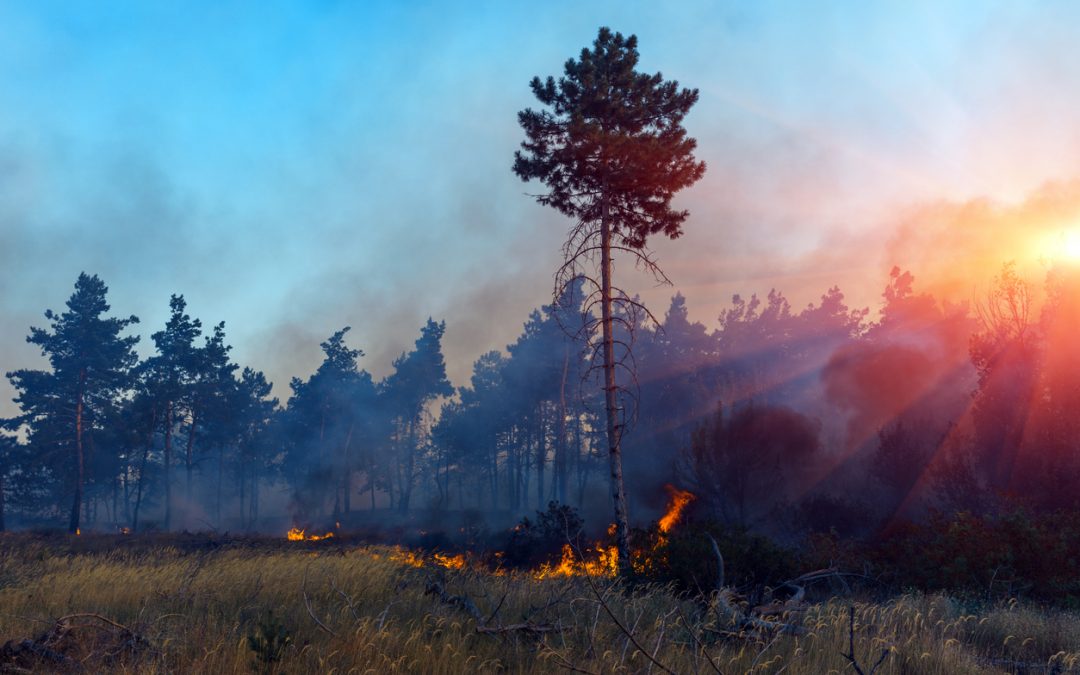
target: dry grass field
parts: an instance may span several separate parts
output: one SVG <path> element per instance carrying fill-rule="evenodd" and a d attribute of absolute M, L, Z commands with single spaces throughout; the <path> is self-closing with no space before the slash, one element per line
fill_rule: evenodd
<path fill-rule="evenodd" d="M 468 564 L 460 567 L 391 547 L 259 539 L 230 540 L 89 536 L 78 538 L 9 534 L 0 538 L 0 672 L 267 673 L 466 673 L 470 672 L 705 673 L 857 673 L 847 654 L 852 651 L 861 672 L 926 674 L 1080 672 L 1080 615 L 1012 602 L 979 606 L 938 595 L 907 594 L 880 603 L 840 597 L 813 602 L 787 620 L 794 630 L 780 633 L 736 627 L 717 602 L 678 597 L 665 587 L 622 589 L 609 579 L 496 573 Z"/>

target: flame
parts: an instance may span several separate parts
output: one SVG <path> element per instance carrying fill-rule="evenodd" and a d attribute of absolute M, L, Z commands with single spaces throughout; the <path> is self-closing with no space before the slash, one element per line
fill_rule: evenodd
<path fill-rule="evenodd" d="M 76 531 L 76 536 L 81 536 L 81 528 L 77 528 Z"/>
<path fill-rule="evenodd" d="M 550 564 L 545 563 L 531 573 L 536 580 L 557 577 L 568 577 L 585 575 L 594 576 L 615 576 L 618 569 L 618 551 L 616 546 L 610 546 L 606 547 L 600 544 L 596 544 L 593 549 L 586 549 L 579 557 L 570 544 L 563 544 L 560 560 L 556 563 Z"/>
<path fill-rule="evenodd" d="M 454 556 L 450 556 L 439 553 L 435 553 L 433 557 L 436 563 L 447 569 L 461 569 L 465 567 L 466 561 L 464 554 L 459 554 Z"/>
<path fill-rule="evenodd" d="M 129 527 L 121 527 L 120 529 L 120 533 L 124 535 L 127 535 L 131 533 L 131 531 Z"/>
<path fill-rule="evenodd" d="M 389 556 L 391 560 L 404 565 L 417 568 L 423 567 L 430 563 L 447 569 L 462 569 L 466 567 L 467 561 L 465 554 L 449 555 L 437 552 L 432 555 L 430 561 L 426 561 L 422 553 L 418 553 L 414 551 L 400 547 L 394 547 Z"/>
<path fill-rule="evenodd" d="M 306 534 L 304 529 L 294 527 L 287 532 L 286 536 L 289 541 L 316 541 L 334 537 L 333 532 L 328 532 L 322 535 L 310 535 Z"/>
<path fill-rule="evenodd" d="M 577 553 L 571 543 L 563 544 L 558 561 L 543 564 L 528 573 L 533 579 L 540 580 L 560 577 L 591 576 L 614 577 L 618 574 L 619 556 L 617 546 L 597 542 Z M 637 557 L 645 559 L 635 561 L 635 569 L 642 565 L 647 567 L 653 559 L 653 554 L 667 541 L 665 536 L 679 522 L 686 507 L 696 497 L 692 493 L 667 485 L 671 500 L 667 511 L 658 523 L 660 537 L 650 552 L 638 552 Z M 391 560 L 410 567 L 419 568 L 432 565 L 454 570 L 465 569 L 469 563 L 465 554 L 451 555 L 436 552 L 427 557 L 423 553 L 395 546 L 388 555 Z M 495 576 L 506 576 L 513 573 L 500 567 L 492 572 Z M 290 539 L 304 538 L 303 531 L 293 529 L 290 533 Z M 616 525 L 611 524 L 607 530 L 608 537 L 615 537 Z M 503 552 L 495 552 L 495 559 L 503 558 Z M 519 524 L 513 530 L 521 529 Z"/>
<path fill-rule="evenodd" d="M 420 568 L 424 566 L 424 561 L 422 556 L 411 550 L 395 547 L 389 556 L 391 560 L 408 566 Z"/>
<path fill-rule="evenodd" d="M 665 486 L 671 496 L 671 501 L 667 511 L 663 517 L 658 521 L 659 529 L 662 534 L 669 532 L 680 519 L 683 511 L 690 501 L 694 500 L 696 495 L 684 490 L 680 490 L 669 484 Z"/>

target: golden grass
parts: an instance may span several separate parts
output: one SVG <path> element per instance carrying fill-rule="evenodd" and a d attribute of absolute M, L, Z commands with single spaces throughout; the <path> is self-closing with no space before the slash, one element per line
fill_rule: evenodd
<path fill-rule="evenodd" d="M 143 551 L 59 552 L 48 544 L 30 541 L 5 546 L 0 554 L 0 642 L 36 636 L 58 617 L 79 612 L 96 613 L 132 628 L 155 648 L 133 662 L 112 667 L 118 672 L 163 673 L 376 673 L 557 672 L 575 668 L 593 673 L 662 672 L 609 617 L 586 579 L 499 575 L 468 568 L 414 567 L 389 548 L 298 545 L 223 548 L 193 553 L 166 547 Z M 945 596 L 905 595 L 885 603 L 856 603 L 855 652 L 866 672 L 885 650 L 890 651 L 878 673 L 923 673 L 1013 672 L 1015 664 L 1046 665 L 1054 672 L 1080 672 L 1080 616 L 1008 602 L 975 616 Z M 709 659 L 724 673 L 854 673 L 841 653 L 848 649 L 848 600 L 836 599 L 811 606 L 799 620 L 808 632 L 798 636 L 719 637 L 715 611 L 656 586 L 624 594 L 607 581 L 596 580 L 596 591 L 641 647 L 675 673 L 713 673 Z M 525 623 L 556 626 L 562 630 L 536 637 L 518 630 L 496 635 L 476 633 L 477 621 L 468 612 L 425 591 L 436 578 L 450 595 L 470 597 L 490 626 Z M 275 663 L 260 659 L 249 637 L 276 626 L 290 639 Z M 102 668 L 90 660 L 89 671 Z"/>

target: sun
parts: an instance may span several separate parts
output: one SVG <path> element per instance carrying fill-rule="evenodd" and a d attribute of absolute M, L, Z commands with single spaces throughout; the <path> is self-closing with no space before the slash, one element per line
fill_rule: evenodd
<path fill-rule="evenodd" d="M 1070 260 L 1080 260 L 1080 229 L 1073 229 L 1062 232 L 1062 238 L 1059 244 L 1062 247 L 1058 249 L 1058 253 Z"/>

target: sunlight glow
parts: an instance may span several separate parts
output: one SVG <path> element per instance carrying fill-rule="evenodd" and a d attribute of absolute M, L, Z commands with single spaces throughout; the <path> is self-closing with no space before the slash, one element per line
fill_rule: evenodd
<path fill-rule="evenodd" d="M 1060 241 L 1060 248 L 1058 252 L 1064 258 L 1075 261 L 1080 259 L 1080 230 L 1076 229 L 1071 229 L 1062 233 Z"/>

